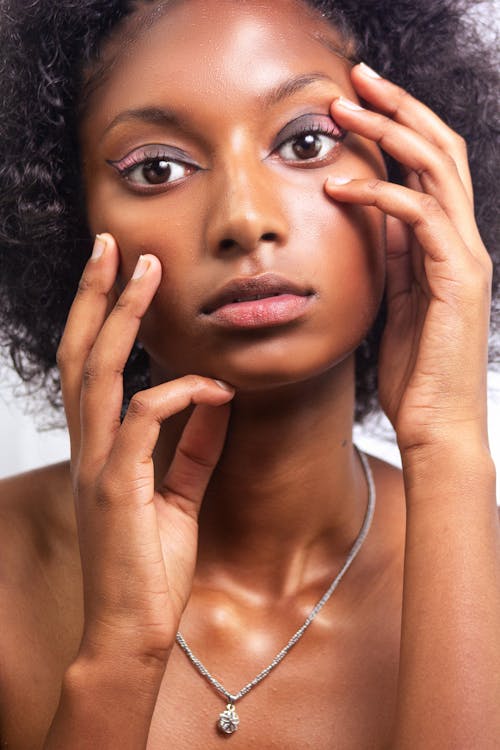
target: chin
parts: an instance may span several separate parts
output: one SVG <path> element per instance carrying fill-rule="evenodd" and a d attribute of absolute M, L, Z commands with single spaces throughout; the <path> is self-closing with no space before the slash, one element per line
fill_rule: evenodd
<path fill-rule="evenodd" d="M 365 335 L 334 351 L 323 348 L 313 339 L 304 344 L 291 347 L 282 342 L 255 342 L 249 346 L 232 348 L 216 355 L 204 357 L 200 354 L 175 366 L 158 364 L 158 359 L 152 360 L 152 370 L 154 374 L 154 382 L 162 382 L 191 374 L 222 380 L 229 383 L 240 393 L 262 392 L 299 384 L 313 383 L 319 378 L 326 375 L 334 381 L 338 376 L 344 380 L 347 368 L 354 379 L 353 353 Z"/>

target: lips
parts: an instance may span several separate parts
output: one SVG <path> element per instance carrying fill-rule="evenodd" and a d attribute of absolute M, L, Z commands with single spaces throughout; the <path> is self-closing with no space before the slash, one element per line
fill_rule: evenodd
<path fill-rule="evenodd" d="M 248 302 L 284 295 L 291 295 L 301 297 L 309 297 L 314 293 L 311 288 L 307 288 L 276 274 L 267 273 L 257 277 L 245 277 L 233 280 L 224 286 L 213 295 L 202 308 L 202 313 L 208 315 L 226 305 Z"/>

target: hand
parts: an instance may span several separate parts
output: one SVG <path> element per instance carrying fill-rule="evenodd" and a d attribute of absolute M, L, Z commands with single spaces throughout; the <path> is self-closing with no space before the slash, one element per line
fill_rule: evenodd
<path fill-rule="evenodd" d="M 341 185 L 329 180 L 325 186 L 328 194 L 337 201 L 376 206 L 387 215 L 387 293 L 388 318 L 381 345 L 379 361 L 379 392 L 381 404 L 395 428 L 401 450 L 465 437 L 466 431 L 487 445 L 486 406 L 486 373 L 492 266 L 490 258 L 482 242 L 474 219 L 472 188 L 464 141 L 430 110 L 402 89 L 388 81 L 370 74 L 362 64 L 353 68 L 352 81 L 360 97 L 369 103 L 375 111 L 346 108 L 338 98 L 332 105 L 332 116 L 344 128 L 374 141 L 400 163 L 405 179 L 405 187 L 380 180 L 354 179 Z"/>
<path fill-rule="evenodd" d="M 159 259 L 149 254 L 140 260 L 134 276 L 142 269 L 144 274 L 130 280 L 117 302 L 112 292 L 118 268 L 118 249 L 111 235 L 105 235 L 105 253 L 87 263 L 58 352 L 64 401 L 71 441 L 71 464 L 84 584 L 85 623 L 81 652 L 92 657 L 133 658 L 166 664 L 192 585 L 197 549 L 197 517 L 206 487 L 222 451 L 233 390 L 205 377 L 189 376 L 146 390 L 133 397 L 123 423 L 119 423 L 123 392 L 122 373 L 143 317 L 162 278 Z M 171 465 L 159 489 L 155 490 L 152 456 L 162 422 L 190 405 L 196 405 L 187 423 Z"/>

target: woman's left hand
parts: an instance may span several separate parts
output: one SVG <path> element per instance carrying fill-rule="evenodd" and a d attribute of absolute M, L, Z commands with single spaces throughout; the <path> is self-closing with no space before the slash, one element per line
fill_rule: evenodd
<path fill-rule="evenodd" d="M 338 201 L 377 207 L 387 215 L 387 295 L 388 315 L 379 357 L 379 393 L 381 405 L 395 428 L 400 450 L 471 438 L 487 447 L 486 402 L 487 351 L 491 290 L 492 263 L 478 231 L 474 216 L 472 188 L 465 142 L 428 108 L 399 87 L 382 78 L 373 76 L 363 65 L 353 67 L 352 80 L 358 95 L 370 104 L 375 111 L 346 107 L 339 98 L 332 103 L 332 117 L 344 128 L 374 141 L 400 163 L 406 186 L 375 179 L 353 179 L 340 185 L 328 179 L 325 188 L 330 197 Z"/>

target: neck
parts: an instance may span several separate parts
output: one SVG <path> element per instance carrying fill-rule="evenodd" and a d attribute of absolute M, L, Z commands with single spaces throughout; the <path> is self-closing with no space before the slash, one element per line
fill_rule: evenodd
<path fill-rule="evenodd" d="M 238 393 L 234 400 L 225 448 L 207 491 L 200 516 L 199 572 L 208 581 L 223 576 L 227 583 L 253 589 L 270 596 L 290 594 L 322 577 L 331 577 L 331 571 L 344 561 L 361 526 L 366 509 L 367 489 L 364 473 L 352 442 L 354 398 L 353 358 L 311 381 L 262 393 Z M 157 472 L 165 472 L 186 416 L 175 424 L 165 424 L 155 457 Z"/>

